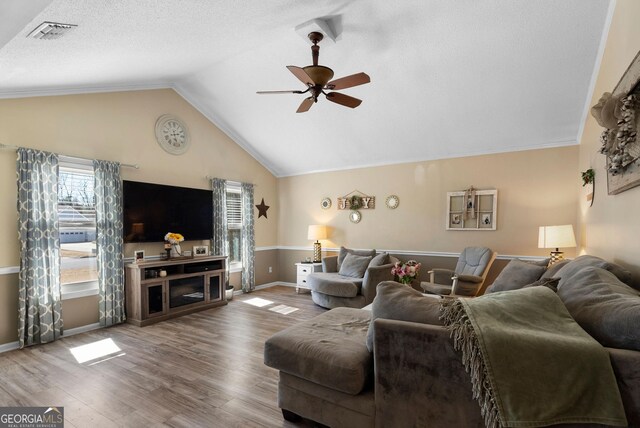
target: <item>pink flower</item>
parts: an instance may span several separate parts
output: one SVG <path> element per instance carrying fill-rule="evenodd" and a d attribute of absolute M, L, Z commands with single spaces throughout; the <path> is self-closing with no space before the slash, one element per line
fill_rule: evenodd
<path fill-rule="evenodd" d="M 392 275 L 396 276 L 401 283 L 406 284 L 411 283 L 412 279 L 417 277 L 419 271 L 421 267 L 421 264 L 414 260 L 410 260 L 403 264 L 400 262 L 396 262 L 391 270 Z"/>

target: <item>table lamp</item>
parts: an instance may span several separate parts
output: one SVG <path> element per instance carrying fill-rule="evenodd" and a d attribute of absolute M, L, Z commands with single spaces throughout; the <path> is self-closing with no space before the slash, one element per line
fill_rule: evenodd
<path fill-rule="evenodd" d="M 313 262 L 321 262 L 321 245 L 319 240 L 327 238 L 327 227 L 324 225 L 309 225 L 308 230 L 308 240 L 317 240 L 314 244 L 314 255 Z"/>
<path fill-rule="evenodd" d="M 564 259 L 564 253 L 558 250 L 561 248 L 572 248 L 576 247 L 576 242 L 572 225 L 556 225 L 552 226 L 539 226 L 539 233 L 538 248 L 555 248 L 555 251 L 551 251 L 550 255 L 551 259 L 549 263 L 549 266 L 559 261 Z"/>

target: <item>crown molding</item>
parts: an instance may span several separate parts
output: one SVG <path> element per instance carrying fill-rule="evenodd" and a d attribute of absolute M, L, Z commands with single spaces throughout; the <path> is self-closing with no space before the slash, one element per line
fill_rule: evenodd
<path fill-rule="evenodd" d="M 198 102 L 189 89 L 183 83 L 177 83 L 171 88 L 224 133 L 234 142 L 242 148 L 273 175 L 277 178 L 281 177 L 267 159 L 266 159 L 259 153 L 241 136 L 229 125 L 206 108 L 205 106 Z"/>
<path fill-rule="evenodd" d="M 294 172 L 275 176 L 279 178 L 299 176 L 314 174 L 335 172 L 396 165 L 402 165 L 440 160 L 469 157 L 488 155 L 503 154 L 532 150 L 536 150 L 556 148 L 577 145 L 578 141 L 574 139 L 564 139 L 540 144 L 531 144 L 526 146 L 510 147 L 506 147 L 501 149 L 491 150 L 486 150 L 468 151 L 463 154 L 450 154 L 439 156 L 419 159 L 415 159 L 408 161 L 392 161 L 373 163 L 351 167 L 342 167 L 321 169 L 305 172 Z"/>
<path fill-rule="evenodd" d="M 98 93 L 119 92 L 123 92 L 144 90 L 173 89 L 173 83 L 165 81 L 150 83 L 144 83 L 125 85 L 84 86 L 63 88 L 24 89 L 9 91 L 0 91 L 0 99 L 9 99 L 48 96 L 59 96 Z"/>
<path fill-rule="evenodd" d="M 604 23 L 600 42 L 596 56 L 596 58 L 584 104 L 580 123 L 576 138 L 579 144 L 581 142 L 589 113 L 594 92 L 604 55 L 605 48 L 613 18 L 617 0 L 611 0 Z"/>

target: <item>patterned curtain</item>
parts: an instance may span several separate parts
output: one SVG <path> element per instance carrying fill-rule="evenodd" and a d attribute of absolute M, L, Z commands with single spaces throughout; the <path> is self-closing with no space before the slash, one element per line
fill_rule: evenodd
<path fill-rule="evenodd" d="M 99 321 L 101 326 L 111 326 L 125 321 L 124 288 L 123 235 L 123 213 L 122 182 L 120 176 L 120 163 L 94 160 L 95 192 L 97 236 L 96 240 L 99 295 Z"/>
<path fill-rule="evenodd" d="M 223 179 L 215 178 L 211 180 L 213 199 L 213 227 L 212 254 L 229 256 L 228 228 L 227 217 L 227 191 L 226 187 L 227 181 Z M 229 280 L 229 262 L 227 259 L 225 277 L 224 283 L 226 287 Z"/>
<path fill-rule="evenodd" d="M 63 335 L 63 323 L 61 313 L 60 256 L 58 210 L 58 158 L 56 154 L 20 148 L 17 151 L 18 228 L 20 243 L 20 257 L 18 327 L 19 344 L 21 348 L 35 344 L 51 342 Z"/>
<path fill-rule="evenodd" d="M 242 236 L 242 259 L 243 263 L 242 278 L 242 290 L 246 293 L 250 292 L 255 289 L 254 254 L 255 247 L 254 228 L 254 188 L 253 184 L 241 183 L 242 205 L 243 213 Z"/>

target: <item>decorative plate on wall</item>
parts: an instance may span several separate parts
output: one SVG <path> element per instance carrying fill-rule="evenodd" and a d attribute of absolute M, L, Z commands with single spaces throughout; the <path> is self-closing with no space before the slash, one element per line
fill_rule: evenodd
<path fill-rule="evenodd" d="M 398 207 L 399 205 L 399 197 L 395 195 L 391 195 L 387 197 L 385 202 L 387 207 L 391 209 L 394 209 Z"/>
<path fill-rule="evenodd" d="M 329 209 L 332 205 L 332 202 L 330 198 L 326 197 L 327 198 L 323 198 L 321 202 L 321 208 L 327 210 L 325 209 Z"/>
<path fill-rule="evenodd" d="M 361 214 L 360 212 L 356 210 L 352 210 L 349 214 L 349 220 L 353 223 L 359 223 L 361 220 Z"/>
<path fill-rule="evenodd" d="M 159 117 L 155 126 L 155 134 L 158 144 L 167 152 L 174 155 L 179 155 L 184 153 L 188 150 L 190 141 L 189 134 L 186 125 L 178 118 L 172 115 L 167 114 Z"/>

